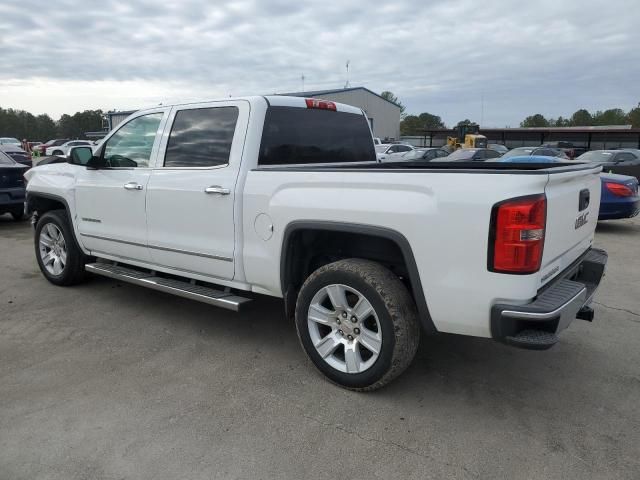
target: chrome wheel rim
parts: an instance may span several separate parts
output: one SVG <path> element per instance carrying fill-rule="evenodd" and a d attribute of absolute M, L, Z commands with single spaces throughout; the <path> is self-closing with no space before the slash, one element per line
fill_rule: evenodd
<path fill-rule="evenodd" d="M 48 223 L 40 230 L 39 243 L 39 251 L 41 260 L 44 267 L 50 274 L 58 276 L 63 273 L 67 260 L 67 251 L 65 239 L 60 229 L 54 223 Z"/>
<path fill-rule="evenodd" d="M 351 287 L 340 284 L 333 284 L 324 287 L 315 294 L 309 306 L 307 324 L 311 342 L 317 352 L 324 361 L 333 368 L 344 373 L 355 374 L 364 372 L 374 364 L 380 355 L 382 344 L 382 331 L 378 317 L 369 300 L 359 291 Z"/>

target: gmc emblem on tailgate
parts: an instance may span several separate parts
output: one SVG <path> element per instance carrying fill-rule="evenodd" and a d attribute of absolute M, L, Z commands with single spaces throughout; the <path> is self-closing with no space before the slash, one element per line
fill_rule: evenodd
<path fill-rule="evenodd" d="M 586 212 L 577 217 L 575 221 L 575 225 L 574 229 L 576 230 L 588 223 L 588 213 L 590 212 Z"/>

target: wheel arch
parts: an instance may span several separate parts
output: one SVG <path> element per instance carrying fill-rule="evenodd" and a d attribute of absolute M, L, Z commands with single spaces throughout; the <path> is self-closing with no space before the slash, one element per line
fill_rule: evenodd
<path fill-rule="evenodd" d="M 396 249 L 402 260 L 411 293 L 416 304 L 424 332 L 428 334 L 438 333 L 429 311 L 416 262 L 409 242 L 404 235 L 395 230 L 383 227 L 360 224 L 326 221 L 303 220 L 290 222 L 285 229 L 282 245 L 280 263 L 280 280 L 285 303 L 285 312 L 289 317 L 295 310 L 295 304 L 298 290 L 305 278 L 305 269 L 312 265 L 311 260 L 318 257 L 314 253 L 323 254 L 327 252 L 304 249 L 304 258 L 300 261 L 296 261 L 296 255 L 302 244 L 303 235 L 335 239 L 341 236 L 342 240 L 352 240 L 356 238 L 360 241 L 366 241 L 384 248 Z M 376 261 L 381 261 L 374 255 L 358 253 L 343 255 L 335 259 L 350 258 L 361 258 Z"/>
<path fill-rule="evenodd" d="M 28 214 L 33 214 L 33 221 L 34 229 L 39 216 L 53 210 L 65 210 L 70 226 L 74 241 L 85 254 L 87 253 L 82 245 L 78 240 L 77 234 L 74 223 L 70 207 L 67 200 L 61 196 L 53 194 L 40 192 L 27 192 L 26 198 L 27 210 Z"/>

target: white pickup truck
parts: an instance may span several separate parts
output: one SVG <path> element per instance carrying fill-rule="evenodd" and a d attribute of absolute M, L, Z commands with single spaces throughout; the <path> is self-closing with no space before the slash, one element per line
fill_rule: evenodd
<path fill-rule="evenodd" d="M 266 96 L 157 107 L 133 114 L 95 148 L 75 147 L 68 162 L 37 167 L 28 171 L 27 205 L 34 218 L 36 259 L 44 276 L 55 285 L 71 285 L 84 280 L 86 271 L 238 311 L 259 294 L 284 298 L 285 314 L 294 318 L 301 344 L 314 365 L 333 382 L 353 390 L 373 390 L 396 378 L 412 361 L 422 335 L 442 332 L 491 338 L 519 347 L 545 350 L 558 341 L 558 335 L 575 317 L 592 320 L 593 310 L 588 306 L 604 272 L 607 254 L 592 247 L 600 197 L 599 168 L 586 164 L 541 164 L 413 162 L 378 163 L 366 115 L 354 107 L 322 100 L 277 96 Z"/>

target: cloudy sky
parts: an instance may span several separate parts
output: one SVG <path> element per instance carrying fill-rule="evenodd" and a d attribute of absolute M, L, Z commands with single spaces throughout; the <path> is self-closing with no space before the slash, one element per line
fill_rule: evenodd
<path fill-rule="evenodd" d="M 343 87 L 346 81 L 345 62 L 351 60 L 350 85 L 363 85 L 377 92 L 392 90 L 407 107 L 408 113 L 430 112 L 441 116 L 450 125 L 466 117 L 489 126 L 516 126 L 526 115 L 567 116 L 582 106 L 591 110 L 621 107 L 627 110 L 640 102 L 640 0 L 484 0 L 423 0 L 380 3 L 363 0 L 284 1 L 279 0 L 211 2 L 188 0 L 71 1 L 65 0 L 3 0 L 0 7 L 0 105 L 54 116 L 90 108 L 133 109 L 163 102 L 301 90 L 301 74 L 305 74 L 305 90 Z"/>

